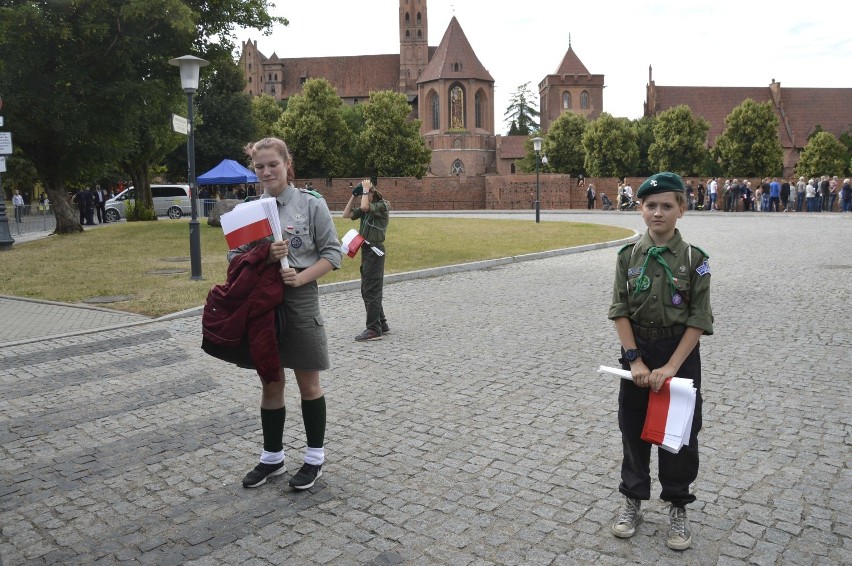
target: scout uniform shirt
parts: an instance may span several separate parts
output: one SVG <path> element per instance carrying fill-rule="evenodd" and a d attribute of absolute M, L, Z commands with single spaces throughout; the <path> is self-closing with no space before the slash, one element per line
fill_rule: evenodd
<path fill-rule="evenodd" d="M 370 203 L 370 211 L 365 213 L 357 206 L 353 206 L 352 211 L 352 220 L 361 218 L 359 233 L 365 240 L 371 244 L 382 244 L 385 240 L 386 232 L 389 221 L 389 209 L 387 201 L 383 199 Z"/>
<path fill-rule="evenodd" d="M 664 247 L 656 247 L 647 231 L 638 242 L 625 246 L 619 251 L 612 300 L 608 315 L 609 320 L 627 316 L 632 323 L 648 328 L 664 328 L 680 325 L 701 328 L 707 336 L 713 334 L 713 317 L 709 297 L 710 273 L 707 254 L 702 250 L 683 241 L 679 230 L 675 229 L 674 235 Z M 664 261 L 668 269 L 658 260 L 655 253 Z"/>

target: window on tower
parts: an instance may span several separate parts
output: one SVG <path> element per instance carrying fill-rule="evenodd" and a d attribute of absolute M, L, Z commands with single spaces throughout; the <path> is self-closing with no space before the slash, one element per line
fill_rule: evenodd
<path fill-rule="evenodd" d="M 581 95 L 581 108 L 584 109 L 588 109 L 589 107 L 589 95 L 587 91 L 583 91 Z"/>

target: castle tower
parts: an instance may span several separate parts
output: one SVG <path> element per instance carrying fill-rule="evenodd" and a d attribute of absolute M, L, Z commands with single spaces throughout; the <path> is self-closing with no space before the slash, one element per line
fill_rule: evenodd
<path fill-rule="evenodd" d="M 410 100 L 417 94 L 417 80 L 429 61 L 428 34 L 427 0 L 400 0 L 399 16 L 400 48 L 399 91 L 408 95 Z"/>
<path fill-rule="evenodd" d="M 573 50 L 569 35 L 569 44 L 568 49 L 555 73 L 547 76 L 539 83 L 540 103 L 540 124 L 542 131 L 547 131 L 552 123 L 564 112 L 569 111 L 583 116 L 590 120 L 598 118 L 602 111 L 603 103 L 604 75 L 591 74 Z"/>

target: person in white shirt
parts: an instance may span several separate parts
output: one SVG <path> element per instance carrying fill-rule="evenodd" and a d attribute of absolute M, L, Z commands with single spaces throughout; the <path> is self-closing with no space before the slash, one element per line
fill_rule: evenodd
<path fill-rule="evenodd" d="M 22 196 L 18 190 L 16 190 L 12 198 L 12 204 L 14 208 L 15 212 L 15 220 L 18 224 L 22 222 L 22 218 L 24 207 L 24 200 Z"/>
<path fill-rule="evenodd" d="M 710 210 L 718 210 L 717 202 L 718 186 L 716 178 L 712 178 L 708 183 L 708 191 L 710 199 Z"/>

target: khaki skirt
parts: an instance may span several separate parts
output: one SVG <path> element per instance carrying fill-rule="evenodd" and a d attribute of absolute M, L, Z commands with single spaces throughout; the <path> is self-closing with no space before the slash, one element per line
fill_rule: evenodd
<path fill-rule="evenodd" d="M 282 367 L 299 370 L 327 370 L 330 366 L 326 333 L 324 327 L 324 321 L 319 308 L 318 283 L 315 281 L 300 287 L 285 287 L 283 303 L 278 308 L 283 309 L 286 325 L 283 339 L 279 339 L 279 356 Z"/>

